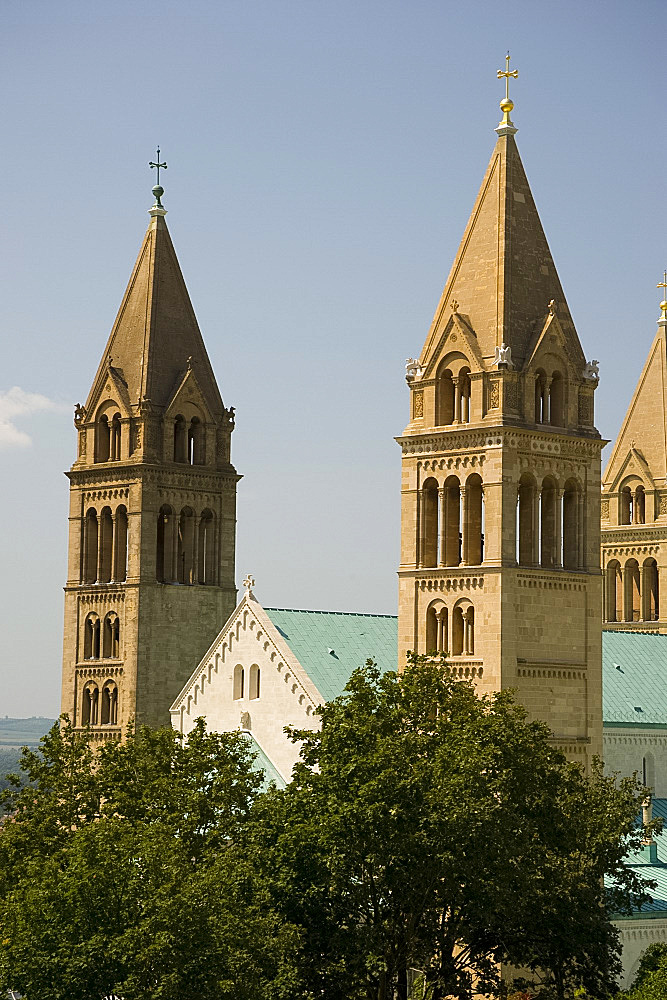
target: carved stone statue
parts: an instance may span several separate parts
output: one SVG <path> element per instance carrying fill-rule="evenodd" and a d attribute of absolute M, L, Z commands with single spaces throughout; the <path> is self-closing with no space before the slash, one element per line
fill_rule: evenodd
<path fill-rule="evenodd" d="M 76 403 L 74 411 L 74 421 L 75 427 L 79 428 L 82 423 L 84 422 L 86 414 L 86 409 L 81 403 Z"/>
<path fill-rule="evenodd" d="M 583 373 L 583 378 L 591 380 L 599 380 L 599 363 L 597 360 L 593 360 L 587 363 Z"/>
<path fill-rule="evenodd" d="M 406 381 L 410 382 L 416 378 L 421 378 L 423 374 L 423 369 L 417 360 L 413 358 L 406 359 L 405 372 Z"/>
<path fill-rule="evenodd" d="M 511 358 L 511 346 L 505 345 L 504 343 L 500 346 L 496 346 L 494 363 L 500 368 L 512 369 L 514 367 Z"/>

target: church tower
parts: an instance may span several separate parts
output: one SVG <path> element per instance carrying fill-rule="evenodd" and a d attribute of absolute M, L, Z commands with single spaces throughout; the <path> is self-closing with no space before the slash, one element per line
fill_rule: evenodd
<path fill-rule="evenodd" d="M 76 406 L 77 457 L 70 471 L 69 553 L 65 603 L 62 709 L 78 728 L 91 726 L 94 740 L 118 738 L 130 719 L 155 726 L 169 725 L 169 706 L 235 606 L 235 515 L 237 474 L 229 458 L 235 411 L 224 407 L 167 228 L 159 178 L 148 229 L 85 405 Z"/>
<path fill-rule="evenodd" d="M 410 392 L 410 420 L 399 442 L 402 449 L 402 546 L 399 573 L 399 663 L 410 649 L 423 653 L 445 651 L 455 675 L 473 679 L 481 692 L 512 688 L 533 717 L 545 722 L 567 754 L 581 760 L 601 751 L 602 710 L 601 699 L 600 435 L 594 427 L 593 404 L 598 364 L 586 362 L 517 150 L 509 89 L 509 57 L 504 75 L 507 87 L 497 142 L 419 359 L 409 359 L 405 372 Z"/>
<path fill-rule="evenodd" d="M 614 629 L 667 632 L 667 603 L 660 595 L 660 582 L 664 584 L 667 571 L 667 298 L 660 303 L 661 313 L 657 332 L 603 477 L 602 510 L 602 559 L 605 577 L 604 594 L 605 629 Z M 658 287 L 667 292 L 667 273 Z"/>

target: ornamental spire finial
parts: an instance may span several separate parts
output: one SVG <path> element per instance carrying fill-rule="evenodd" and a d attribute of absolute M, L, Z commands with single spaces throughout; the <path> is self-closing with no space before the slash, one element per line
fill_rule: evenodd
<path fill-rule="evenodd" d="M 160 184 L 160 169 L 167 169 L 167 165 L 166 162 L 160 162 L 160 149 L 158 145 L 157 151 L 156 162 L 150 161 L 149 164 L 150 168 L 157 168 L 157 184 L 151 189 L 156 199 L 156 204 L 152 207 L 163 209 L 161 198 L 164 193 L 164 189 Z"/>
<path fill-rule="evenodd" d="M 518 70 L 514 70 L 510 71 L 509 67 L 510 63 L 510 54 L 508 49 L 506 57 L 506 70 L 497 70 L 497 79 L 505 78 L 506 90 L 504 99 L 500 103 L 500 108 L 503 113 L 503 118 L 496 129 L 499 135 L 511 134 L 515 134 L 517 130 L 510 118 L 510 112 L 514 109 L 514 104 L 510 98 L 509 93 L 509 78 L 518 78 Z"/>
<path fill-rule="evenodd" d="M 663 274 L 663 282 L 657 284 L 657 287 L 665 290 L 665 298 L 660 303 L 661 315 L 657 325 L 667 327 L 667 269 Z"/>

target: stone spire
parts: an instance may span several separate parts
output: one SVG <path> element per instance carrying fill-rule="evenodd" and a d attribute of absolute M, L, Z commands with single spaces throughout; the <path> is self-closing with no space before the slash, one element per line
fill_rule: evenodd
<path fill-rule="evenodd" d="M 516 129 L 509 119 L 510 99 L 501 103 L 505 118 L 497 128 L 498 138 L 421 355 L 421 364 L 426 370 L 453 312 L 462 315 L 476 336 L 485 362 L 492 362 L 497 348 L 509 346 L 514 366 L 522 369 L 549 315 L 556 314 L 571 357 L 576 366 L 584 368 L 585 360 L 530 188 L 514 137 Z"/>
<path fill-rule="evenodd" d="M 136 406 L 145 398 L 155 407 L 159 408 L 167 405 L 188 367 L 188 359 L 212 415 L 217 418 L 223 413 L 223 404 L 165 220 L 166 212 L 159 201 L 164 189 L 155 187 L 156 202 L 149 212 L 151 219 L 89 395 L 87 409 L 97 395 L 98 384 L 106 377 L 110 358 L 115 370 L 126 384 L 130 405 Z"/>

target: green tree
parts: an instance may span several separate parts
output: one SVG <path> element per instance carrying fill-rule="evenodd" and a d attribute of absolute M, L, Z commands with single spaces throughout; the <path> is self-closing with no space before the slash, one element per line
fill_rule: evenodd
<path fill-rule="evenodd" d="M 597 765 L 589 779 L 551 743 L 545 727 L 529 720 L 507 692 L 478 697 L 471 684 L 454 681 L 445 669 L 416 657 L 401 675 L 380 673 L 372 663 L 354 673 L 343 696 L 321 708 L 321 732 L 297 731 L 291 735 L 303 744 L 293 783 L 283 791 L 275 790 L 258 803 L 254 833 L 272 878 L 274 900 L 289 922 L 303 927 L 306 951 L 301 964 L 304 990 L 335 1000 L 384 1000 L 407 997 L 407 969 L 423 971 L 423 995 L 431 1000 L 502 991 L 499 962 L 541 970 L 542 990 L 563 999 L 579 985 L 592 986 L 600 998 L 612 995 L 618 966 L 616 935 L 609 918 L 612 909 L 628 908 L 643 898 L 643 889 L 622 860 L 637 836 L 634 826 L 642 791 L 630 780 L 617 789 Z M 611 901 L 605 898 L 600 877 L 607 872 L 618 883 Z"/>
<path fill-rule="evenodd" d="M 17 989 L 29 1000 L 89 1000 L 116 993 L 126 1000 L 198 998 L 244 1000 L 261 995 L 272 999 L 291 995 L 297 935 L 277 915 L 243 835 L 262 778 L 252 770 L 248 744 L 237 734 L 209 734 L 201 721 L 184 741 L 171 730 L 138 729 L 122 743 L 106 743 L 95 756 L 84 739 L 66 723 L 45 736 L 40 752 L 24 751 L 22 763 L 33 785 L 5 793 L 5 817 L 0 830 L 0 989 Z"/>

